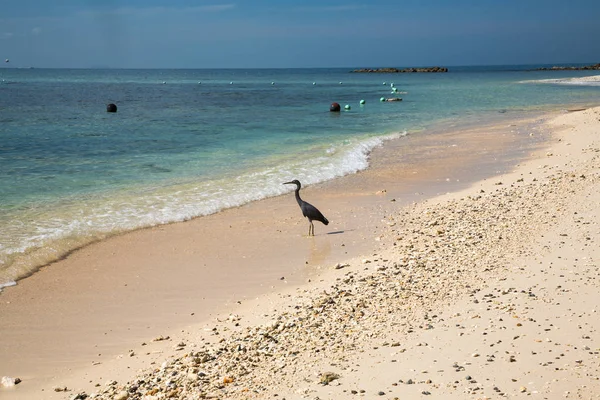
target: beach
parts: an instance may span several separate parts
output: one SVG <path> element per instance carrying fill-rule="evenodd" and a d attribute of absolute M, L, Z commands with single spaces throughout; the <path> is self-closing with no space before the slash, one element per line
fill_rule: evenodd
<path fill-rule="evenodd" d="M 533 395 L 543 398 L 600 398 L 598 324 L 598 209 L 600 108 L 593 108 L 498 123 L 394 142 L 373 151 L 369 170 L 302 189 L 303 198 L 319 207 L 332 222 L 326 227 L 316 223 L 314 239 L 305 237 L 308 227 L 291 195 L 278 196 L 190 221 L 145 229 L 106 239 L 73 252 L 1 293 L 0 304 L 2 318 L 0 375 L 21 380 L 17 385 L 0 389 L 1 398 L 99 398 L 103 399 L 216 398 L 426 398 L 495 398 Z"/>

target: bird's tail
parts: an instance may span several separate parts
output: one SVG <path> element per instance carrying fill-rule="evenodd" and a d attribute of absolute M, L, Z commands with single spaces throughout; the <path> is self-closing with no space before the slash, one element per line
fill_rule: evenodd
<path fill-rule="evenodd" d="M 329 223 L 329 222 L 326 217 L 325 219 L 324 217 L 323 221 L 324 225 L 328 225 Z"/>

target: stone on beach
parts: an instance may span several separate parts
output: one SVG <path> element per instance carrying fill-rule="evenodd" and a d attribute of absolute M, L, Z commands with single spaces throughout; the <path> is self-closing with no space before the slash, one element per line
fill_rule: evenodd
<path fill-rule="evenodd" d="M 3 376 L 0 380 L 0 387 L 4 387 L 7 388 L 12 387 L 20 383 L 22 379 L 18 378 L 14 378 L 7 376 Z"/>
<path fill-rule="evenodd" d="M 320 375 L 320 383 L 326 385 L 327 385 L 333 381 L 340 378 L 341 377 L 337 374 L 333 372 L 325 372 Z"/>

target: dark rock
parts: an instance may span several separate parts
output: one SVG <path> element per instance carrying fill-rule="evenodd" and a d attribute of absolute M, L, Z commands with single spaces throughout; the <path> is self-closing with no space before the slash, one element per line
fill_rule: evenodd
<path fill-rule="evenodd" d="M 584 66 L 561 66 L 543 67 L 534 69 L 534 71 L 553 71 L 574 70 L 600 70 L 600 63 L 597 64 Z"/>
<path fill-rule="evenodd" d="M 393 68 L 381 68 L 373 69 L 367 68 L 357 69 L 350 72 L 357 73 L 412 73 L 416 72 L 423 73 L 441 73 L 448 72 L 448 68 L 444 67 L 434 66 L 436 67 L 414 68 L 407 68 L 403 69 Z"/>

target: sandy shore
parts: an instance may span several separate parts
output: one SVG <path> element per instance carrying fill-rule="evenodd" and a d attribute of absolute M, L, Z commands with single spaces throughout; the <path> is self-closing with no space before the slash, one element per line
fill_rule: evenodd
<path fill-rule="evenodd" d="M 373 167 L 366 172 L 305 190 L 304 197 L 324 210 L 332 223 L 327 229 L 317 224 L 315 239 L 301 238 L 307 228 L 291 196 L 272 199 L 190 222 L 136 232 L 89 246 L 12 287 L 0 296 L 1 317 L 0 374 L 23 380 L 17 386 L 0 389 L 1 398 L 100 398 L 104 399 L 215 398 L 346 398 L 355 396 L 391 398 L 489 398 L 537 395 L 541 398 L 600 398 L 598 324 L 598 220 L 600 108 L 564 114 L 544 123 L 528 120 L 419 139 L 420 154 L 411 154 L 411 140 L 394 142 L 373 156 Z M 524 157 L 533 158 L 514 169 L 514 162 Z M 536 149 L 543 141 L 549 138 L 550 148 Z M 428 166 L 419 156 L 437 160 Z"/>

